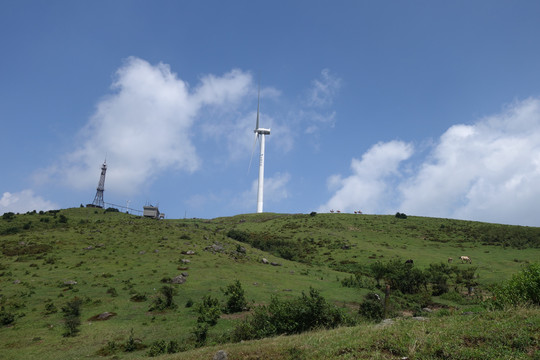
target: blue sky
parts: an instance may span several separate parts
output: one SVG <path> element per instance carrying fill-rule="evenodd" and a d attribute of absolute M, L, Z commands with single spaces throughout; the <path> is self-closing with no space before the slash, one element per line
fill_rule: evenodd
<path fill-rule="evenodd" d="M 168 218 L 198 217 L 209 218 L 256 212 L 257 165 L 248 170 L 252 151 L 259 79 L 261 86 L 261 126 L 273 129 L 266 142 L 264 211 L 302 213 L 330 211 L 420 215 L 535 226 L 540 226 L 540 3 L 536 1 L 190 1 L 5 1 L 0 2 L 0 117 L 2 124 L 0 148 L 4 160 L 0 186 L 0 213 L 71 207 L 93 202 L 103 160 L 108 159 L 104 201 L 140 209 L 147 203 L 157 204 Z"/>

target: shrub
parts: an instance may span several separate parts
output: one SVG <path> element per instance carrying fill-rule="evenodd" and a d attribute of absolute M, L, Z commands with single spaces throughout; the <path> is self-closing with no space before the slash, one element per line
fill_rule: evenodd
<path fill-rule="evenodd" d="M 134 302 L 143 302 L 147 300 L 147 298 L 146 294 L 135 293 L 133 296 L 131 296 L 130 300 Z"/>
<path fill-rule="evenodd" d="M 134 334 L 133 329 L 134 328 L 131 328 L 129 337 L 124 346 L 124 351 L 127 352 L 132 352 L 136 350 L 136 346 L 135 341 L 133 334 Z"/>
<path fill-rule="evenodd" d="M 118 212 L 120 211 L 116 208 L 111 207 L 107 208 L 104 212 L 104 213 L 113 212 Z"/>
<path fill-rule="evenodd" d="M 161 355 L 166 353 L 167 349 L 167 343 L 163 340 L 158 340 L 156 341 L 155 341 L 151 344 L 148 352 L 148 356 L 153 357 Z"/>
<path fill-rule="evenodd" d="M 229 285 L 224 291 L 224 295 L 229 296 L 226 303 L 225 312 L 229 313 L 234 313 L 249 310 L 249 307 L 245 298 L 244 290 L 242 287 L 240 282 L 237 279 L 235 282 Z"/>
<path fill-rule="evenodd" d="M 403 219 L 407 219 L 407 215 L 405 213 L 401 213 L 397 212 L 395 215 L 396 218 Z"/>
<path fill-rule="evenodd" d="M 202 303 L 197 307 L 197 311 L 199 315 L 196 322 L 200 324 L 205 323 L 211 326 L 216 325 L 219 318 L 221 314 L 220 304 L 218 299 L 214 298 L 213 299 L 210 295 L 206 295 L 203 299 Z"/>
<path fill-rule="evenodd" d="M 193 333 L 197 347 L 199 347 L 203 346 L 206 342 L 208 334 L 209 329 L 209 325 L 206 323 L 200 323 L 192 330 L 192 335 Z"/>
<path fill-rule="evenodd" d="M 513 306 L 521 304 L 531 304 L 540 305 L 540 263 L 535 263 L 527 266 L 505 283 L 494 288 L 494 304 L 498 307 L 502 307 L 510 305 Z"/>
<path fill-rule="evenodd" d="M 64 313 L 64 330 L 63 337 L 69 337 L 74 336 L 80 331 L 79 327 L 81 323 L 80 318 L 81 313 L 82 299 L 75 297 L 64 305 L 62 308 L 62 312 Z"/>
<path fill-rule="evenodd" d="M 68 218 L 65 215 L 61 214 L 60 213 L 59 220 L 58 219 L 59 223 L 66 223 L 68 222 Z"/>
<path fill-rule="evenodd" d="M 107 289 L 106 293 L 110 295 L 112 296 L 110 297 L 117 297 L 118 295 L 117 290 L 113 287 L 111 287 Z"/>
<path fill-rule="evenodd" d="M 51 302 L 47 302 L 45 305 L 45 309 L 44 314 L 47 315 L 53 314 L 57 312 L 59 311 L 52 301 Z"/>
<path fill-rule="evenodd" d="M 6 311 L 4 307 L 2 305 L 2 307 L 0 310 L 0 325 L 4 325 L 2 326 L 8 325 L 14 322 L 15 318 L 15 315 Z"/>
<path fill-rule="evenodd" d="M 3 214 L 2 219 L 5 220 L 10 221 L 15 218 L 15 214 L 12 212 L 7 212 Z"/>
<path fill-rule="evenodd" d="M 311 288 L 309 294 L 302 293 L 301 297 L 289 300 L 281 300 L 273 296 L 269 305 L 255 308 L 255 313 L 249 318 L 238 324 L 233 331 L 232 338 L 233 341 L 256 339 L 284 334 L 293 334 L 319 328 L 332 328 L 346 324 L 352 324 L 353 320 L 346 315 L 343 311 L 328 303 L 315 289 Z"/>
<path fill-rule="evenodd" d="M 169 285 L 168 286 L 164 286 L 160 289 L 160 293 L 154 298 L 152 306 L 149 310 L 152 311 L 158 310 L 173 309 L 178 306 L 174 303 L 175 288 Z"/>
<path fill-rule="evenodd" d="M 384 306 L 382 300 L 378 294 L 372 293 L 368 293 L 364 298 L 364 299 L 360 305 L 359 310 L 359 314 L 363 317 L 371 321 L 379 321 L 383 319 L 384 315 Z"/>

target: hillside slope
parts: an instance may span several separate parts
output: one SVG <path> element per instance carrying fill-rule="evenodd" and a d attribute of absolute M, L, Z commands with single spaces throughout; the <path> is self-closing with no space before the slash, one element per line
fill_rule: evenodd
<path fill-rule="evenodd" d="M 540 229 L 427 218 L 341 214 L 293 215 L 265 213 L 213 219 L 153 220 L 100 209 L 74 208 L 57 211 L 4 216 L 0 221 L 0 302 L 5 326 L 0 328 L 0 358 L 23 359 L 39 357 L 60 359 L 99 358 L 99 353 L 109 342 L 124 343 L 132 337 L 147 345 L 162 339 L 184 342 L 191 337 L 197 322 L 196 306 L 207 294 L 224 302 L 223 289 L 237 279 L 242 284 L 249 302 L 254 305 L 268 303 L 272 295 L 292 299 L 313 287 L 330 302 L 344 307 L 354 315 L 363 296 L 374 289 L 342 286 L 342 280 L 378 261 L 394 259 L 414 259 L 415 265 L 420 268 L 454 257 L 457 269 L 478 266 L 479 284 L 488 284 L 508 278 L 524 264 L 539 259 Z M 82 300 L 80 333 L 74 337 L 63 337 L 64 323 L 62 308 L 75 297 Z M 182 273 L 186 283 L 175 285 L 174 308 L 162 311 L 150 311 L 162 288 Z M 239 319 L 250 315 L 223 316 L 209 332 L 209 343 L 221 341 Z M 123 359 L 145 357 L 144 351 L 120 353 Z M 465 253 L 473 259 L 473 264 L 460 264 L 456 259 Z M 106 313 L 115 314 L 106 321 L 95 320 L 95 316 Z M 262 264 L 263 257 L 276 266 Z"/>

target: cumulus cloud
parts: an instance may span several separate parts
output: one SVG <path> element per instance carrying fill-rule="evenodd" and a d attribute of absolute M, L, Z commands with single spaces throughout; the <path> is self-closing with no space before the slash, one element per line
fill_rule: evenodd
<path fill-rule="evenodd" d="M 352 159 L 352 175 L 343 178 L 337 174 L 329 178 L 329 187 L 336 193 L 320 210 L 326 212 L 330 208 L 347 210 L 359 208 L 367 212 L 382 213 L 400 211 L 415 215 L 457 218 L 493 222 L 539 226 L 540 222 L 537 215 L 540 211 L 540 115 L 540 98 L 531 98 L 508 105 L 501 113 L 481 119 L 470 125 L 459 124 L 447 129 L 420 164 L 412 164 L 412 146 L 396 141 L 378 144 L 365 153 L 361 161 Z M 401 162 L 416 170 L 405 173 L 400 166 Z M 397 155 L 390 158 L 389 153 Z"/>
<path fill-rule="evenodd" d="M 201 160 L 192 139 L 194 122 L 203 109 L 218 105 L 224 108 L 234 105 L 247 94 L 252 80 L 251 75 L 236 69 L 220 77 L 212 75 L 202 77 L 198 86 L 191 90 L 188 84 L 182 80 L 165 64 L 152 65 L 141 59 L 131 56 L 117 72 L 112 87 L 113 93 L 100 101 L 94 114 L 79 136 L 81 145 L 64 159 L 63 163 L 52 166 L 45 172 L 48 177 L 55 176 L 65 180 L 69 186 L 82 189 L 97 185 L 99 164 L 107 157 L 107 163 L 111 165 L 107 174 L 106 187 L 119 193 L 131 194 L 166 170 L 170 169 L 192 173 L 201 167 Z"/>
<path fill-rule="evenodd" d="M 349 212 L 359 210 L 366 212 L 376 212 L 388 206 L 393 201 L 392 178 L 399 176 L 400 164 L 414 153 L 412 145 L 399 141 L 392 141 L 385 143 L 379 143 L 375 145 L 364 154 L 360 160 L 353 158 L 351 162 L 352 174 L 344 178 L 339 175 L 334 175 L 329 178 L 329 188 L 336 191 L 329 201 L 318 209 L 319 212 L 327 212 L 331 209 Z"/>
<path fill-rule="evenodd" d="M 16 193 L 4 192 L 0 200 L 0 213 L 10 212 L 19 213 L 36 210 L 38 211 L 45 210 L 43 211 L 60 208 L 58 205 L 50 201 L 44 199 L 40 196 L 35 195 L 32 190 L 27 189 Z"/>
<path fill-rule="evenodd" d="M 404 198 L 401 208 L 405 211 L 421 215 L 439 216 L 518 224 L 540 225 L 537 214 L 540 209 L 540 123 L 540 99 L 531 98 L 511 105 L 501 113 L 482 119 L 472 125 L 456 125 L 447 130 L 441 137 L 430 158 L 421 166 L 416 174 L 400 187 Z"/>

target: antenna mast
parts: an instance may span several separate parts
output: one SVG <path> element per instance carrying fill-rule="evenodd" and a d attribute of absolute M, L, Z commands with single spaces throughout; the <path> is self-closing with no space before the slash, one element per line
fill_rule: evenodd
<path fill-rule="evenodd" d="M 104 191 L 104 187 L 106 171 L 107 169 L 106 160 L 105 160 L 101 168 L 101 174 L 97 189 L 97 191 L 94 200 L 92 204 L 94 207 L 98 207 L 103 208 L 105 204 L 104 203 L 103 195 Z"/>

